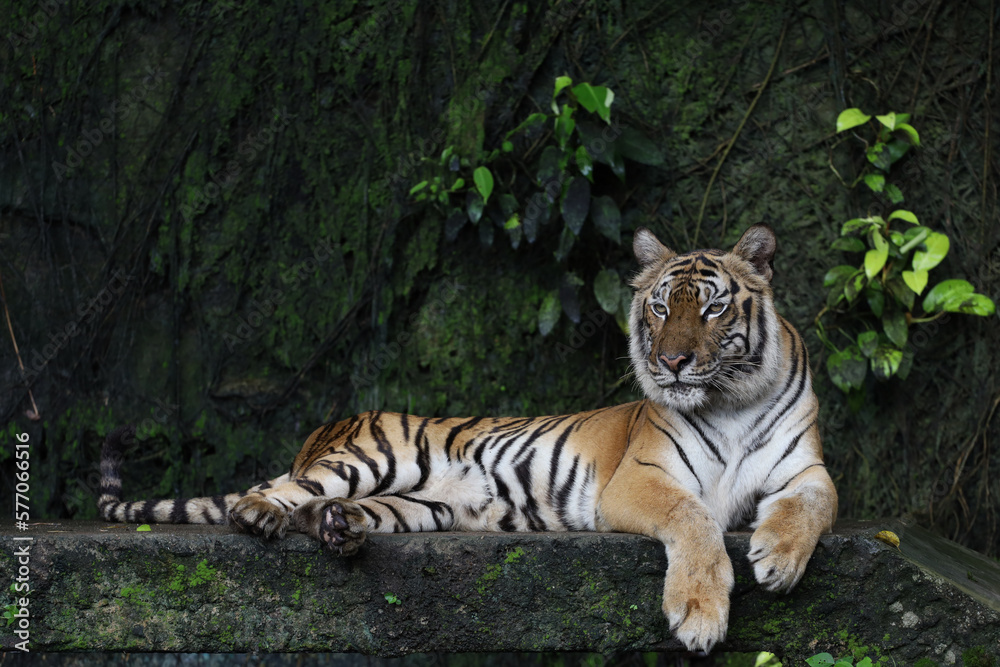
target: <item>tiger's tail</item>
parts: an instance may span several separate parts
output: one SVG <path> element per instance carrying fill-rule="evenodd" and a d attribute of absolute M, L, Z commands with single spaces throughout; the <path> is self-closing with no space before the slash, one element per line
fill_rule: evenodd
<path fill-rule="evenodd" d="M 119 469 L 124 457 L 125 449 L 135 441 L 135 427 L 122 425 L 108 434 L 103 445 L 100 464 L 101 476 L 100 496 L 98 500 L 98 508 L 103 520 L 115 522 L 146 523 L 228 524 L 229 512 L 239 499 L 258 488 L 267 487 L 267 483 L 246 492 L 195 498 L 183 498 L 156 500 L 122 501 L 122 481 Z"/>

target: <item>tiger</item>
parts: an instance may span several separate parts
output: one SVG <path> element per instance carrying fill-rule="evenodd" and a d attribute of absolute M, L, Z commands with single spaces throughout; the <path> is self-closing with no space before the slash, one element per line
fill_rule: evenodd
<path fill-rule="evenodd" d="M 102 452 L 99 511 L 107 521 L 224 524 L 266 538 L 281 538 L 291 529 L 307 534 L 338 556 L 354 556 L 370 533 L 422 531 L 591 531 L 635 533 L 660 541 L 668 555 L 661 606 L 670 629 L 689 651 L 705 655 L 726 638 L 734 573 L 723 539 L 723 532 L 749 525 L 753 530 L 747 555 L 759 586 L 785 593 L 799 582 L 822 533 L 830 532 L 837 513 L 837 493 L 823 462 L 816 396 L 812 387 L 806 348 L 797 331 L 775 311 L 771 287 L 776 240 L 770 227 L 758 224 L 748 228 L 731 251 L 705 250 L 676 254 L 646 228 L 636 230 L 632 249 L 639 264 L 629 316 L 631 366 L 645 399 L 577 414 L 536 417 L 425 418 L 376 410 L 322 425 L 308 437 L 287 473 L 242 492 L 203 498 L 122 502 L 119 466 L 135 429 L 123 426 L 107 436 Z"/>

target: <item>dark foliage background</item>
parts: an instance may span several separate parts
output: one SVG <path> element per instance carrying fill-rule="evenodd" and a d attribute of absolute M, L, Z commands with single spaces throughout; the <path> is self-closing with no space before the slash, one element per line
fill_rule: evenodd
<path fill-rule="evenodd" d="M 963 543 L 996 556 L 1000 478 L 994 412 L 1000 399 L 996 318 L 954 317 L 925 326 L 911 378 L 870 387 L 870 404 L 853 414 L 824 371 L 825 353 L 810 327 L 824 300 L 823 274 L 842 259 L 828 249 L 843 220 L 887 209 L 887 202 L 842 186 L 830 167 L 851 178 L 865 165 L 861 143 L 833 136 L 834 119 L 844 107 L 912 112 L 925 146 L 906 158 L 896 178 L 922 222 L 949 234 L 953 245 L 940 277 L 963 277 L 994 299 L 1000 298 L 997 209 L 998 70 L 994 37 L 1000 11 L 993 0 L 877 2 L 415 2 L 79 2 L 1 2 L 7 40 L 0 48 L 0 265 L 7 313 L 25 370 L 5 329 L 0 385 L 2 501 L 6 513 L 13 500 L 13 434 L 31 436 L 31 516 L 94 518 L 99 441 L 116 424 L 135 421 L 149 441 L 129 462 L 127 496 L 197 495 L 237 489 L 283 472 L 306 435 L 319 423 L 375 407 L 427 415 L 542 414 L 582 410 L 634 399 L 624 336 L 611 317 L 587 325 L 600 310 L 590 285 L 603 268 L 632 273 L 631 236 L 636 226 L 649 226 L 674 249 L 731 245 L 750 223 L 768 222 L 780 236 L 775 289 L 780 309 L 809 339 L 829 468 L 840 491 L 842 517 L 913 515 Z M 625 183 L 599 164 L 593 194 L 611 196 L 622 212 L 622 243 L 615 244 L 587 224 L 565 260 L 554 259 L 563 222 L 543 224 L 537 241 L 512 248 L 500 221 L 446 225 L 450 206 L 417 204 L 409 187 L 433 174 L 445 146 L 474 162 L 530 114 L 548 108 L 554 77 L 563 74 L 613 89 L 615 121 L 644 134 L 667 158 L 659 167 L 626 160 Z M 519 138 L 498 183 L 524 202 L 540 146 L 552 141 L 547 128 Z M 538 333 L 538 314 L 545 295 L 562 286 L 564 315 L 548 337 Z M 746 116 L 747 120 L 712 184 L 697 240 L 694 223 L 719 158 Z M 776 67 L 756 106 L 746 115 L 776 56 Z"/>

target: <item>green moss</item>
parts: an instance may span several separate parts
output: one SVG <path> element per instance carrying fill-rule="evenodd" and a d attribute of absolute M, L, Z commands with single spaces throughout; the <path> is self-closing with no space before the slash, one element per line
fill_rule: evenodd
<path fill-rule="evenodd" d="M 978 646 L 966 650 L 962 654 L 962 660 L 965 667 L 997 667 L 998 663 L 998 656 L 996 652 L 991 652 L 986 647 Z"/>

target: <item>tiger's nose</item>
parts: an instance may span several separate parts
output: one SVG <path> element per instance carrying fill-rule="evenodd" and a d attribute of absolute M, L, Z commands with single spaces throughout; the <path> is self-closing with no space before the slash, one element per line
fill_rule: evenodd
<path fill-rule="evenodd" d="M 672 372 L 677 373 L 688 362 L 691 357 L 688 355 L 680 354 L 669 356 L 662 354 L 658 357 Z"/>

